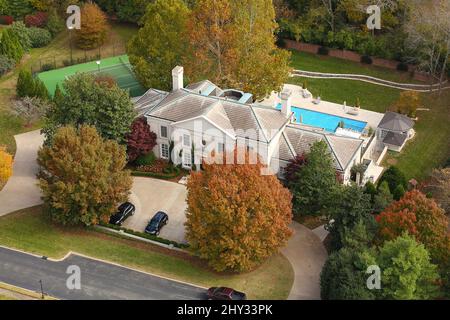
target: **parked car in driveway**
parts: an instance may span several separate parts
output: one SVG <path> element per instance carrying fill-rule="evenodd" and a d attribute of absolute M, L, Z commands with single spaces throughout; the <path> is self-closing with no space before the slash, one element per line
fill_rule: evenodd
<path fill-rule="evenodd" d="M 247 298 L 245 293 L 237 291 L 233 289 L 225 287 L 213 287 L 209 289 L 208 289 L 207 293 L 208 299 L 213 300 L 246 300 Z"/>
<path fill-rule="evenodd" d="M 129 217 L 133 215 L 134 215 L 135 211 L 136 210 L 134 205 L 133 204 L 129 202 L 125 202 L 118 207 L 117 212 L 113 215 L 111 217 L 109 223 L 115 225 L 121 226 L 124 221 Z"/>
<path fill-rule="evenodd" d="M 168 222 L 168 216 L 165 212 L 161 211 L 158 211 L 153 217 L 150 221 L 145 229 L 146 233 L 158 236 L 163 226 L 165 226 Z"/>

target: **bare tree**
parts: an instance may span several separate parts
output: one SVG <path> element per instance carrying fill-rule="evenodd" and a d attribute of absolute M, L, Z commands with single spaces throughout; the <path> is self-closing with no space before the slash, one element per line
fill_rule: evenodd
<path fill-rule="evenodd" d="M 432 88 L 433 80 L 437 80 L 440 84 L 440 88 L 439 92 L 441 92 L 443 82 L 444 82 L 450 48 L 450 20 L 448 16 L 450 9 L 450 0 L 438 0 L 426 1 L 416 0 L 415 10 L 411 10 L 411 18 L 407 25 L 407 29 L 409 36 L 409 43 L 412 48 L 416 49 L 419 54 L 418 60 L 419 64 L 430 76 L 430 91 Z"/>
<path fill-rule="evenodd" d="M 332 0 L 322 0 L 322 3 L 325 9 L 327 14 L 325 19 L 326 21 L 330 26 L 332 32 L 334 33 L 335 29 L 335 17 L 336 13 L 335 10 L 334 1 Z"/>
<path fill-rule="evenodd" d="M 432 174 L 431 174 L 429 182 L 425 188 L 425 192 L 431 192 L 437 203 L 445 210 L 447 214 L 450 214 L 450 168 L 445 168 L 441 169 L 437 169 L 433 170 Z"/>

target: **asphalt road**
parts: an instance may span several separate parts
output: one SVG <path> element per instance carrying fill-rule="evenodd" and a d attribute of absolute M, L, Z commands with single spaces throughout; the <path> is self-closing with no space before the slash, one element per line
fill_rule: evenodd
<path fill-rule="evenodd" d="M 54 262 L 30 255 L 6 249 L 0 247 L 0 281 L 16 286 L 39 292 L 40 288 L 39 280 L 42 280 L 43 288 L 45 293 L 60 299 L 77 300 L 196 300 L 205 298 L 205 289 L 143 273 L 126 268 L 78 256 L 72 255 L 60 262 Z M 69 266 L 79 266 L 81 273 L 81 289 L 68 289 L 66 282 L 70 274 L 66 273 Z"/>

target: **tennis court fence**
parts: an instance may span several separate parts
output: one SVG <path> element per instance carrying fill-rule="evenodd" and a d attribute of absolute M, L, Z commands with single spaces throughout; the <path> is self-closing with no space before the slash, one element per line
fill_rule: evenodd
<path fill-rule="evenodd" d="M 72 54 L 62 55 L 57 55 L 47 58 L 39 59 L 31 65 L 31 70 L 32 74 L 48 71 L 61 68 L 83 63 L 95 61 L 103 59 L 120 55 L 126 54 L 126 48 L 123 46 L 111 46 L 104 48 L 100 47 L 99 49 L 91 50 L 75 50 Z"/>

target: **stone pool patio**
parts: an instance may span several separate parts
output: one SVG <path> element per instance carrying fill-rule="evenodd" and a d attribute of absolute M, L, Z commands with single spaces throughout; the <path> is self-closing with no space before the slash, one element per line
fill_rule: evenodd
<path fill-rule="evenodd" d="M 293 106 L 314 111 L 330 114 L 359 121 L 367 122 L 367 128 L 370 127 L 375 130 L 378 126 L 385 114 L 362 109 L 360 109 L 358 115 L 354 115 L 347 113 L 353 107 L 348 105 L 345 108 L 343 103 L 339 104 L 322 100 L 318 105 L 313 103 L 314 97 L 304 98 L 302 95 L 302 87 L 290 84 L 285 84 L 283 89 L 289 89 L 292 93 L 291 98 Z M 272 91 L 272 95 L 258 104 L 268 107 L 274 107 L 279 103 L 278 93 Z"/>

